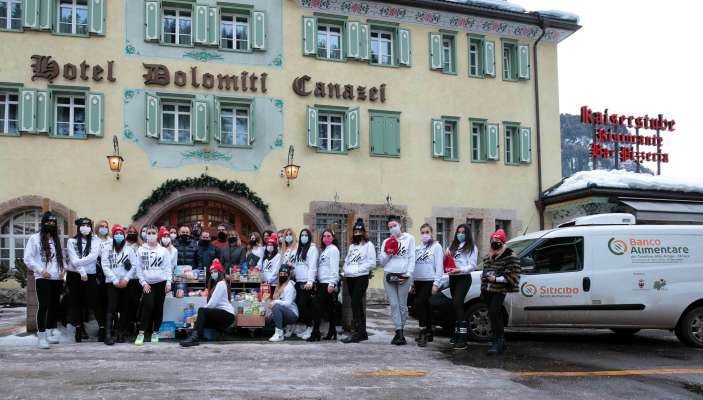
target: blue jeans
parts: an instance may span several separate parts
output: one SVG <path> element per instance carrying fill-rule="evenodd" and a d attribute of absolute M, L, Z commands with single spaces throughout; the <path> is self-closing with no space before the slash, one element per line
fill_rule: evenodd
<path fill-rule="evenodd" d="M 287 325 L 292 324 L 296 322 L 298 318 L 296 314 L 291 310 L 286 307 L 279 304 L 277 304 L 272 307 L 272 317 L 276 328 L 282 330 Z"/>

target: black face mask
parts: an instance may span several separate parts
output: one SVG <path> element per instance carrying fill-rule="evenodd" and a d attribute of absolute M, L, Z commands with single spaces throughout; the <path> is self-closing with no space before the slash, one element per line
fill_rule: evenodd
<path fill-rule="evenodd" d="M 238 240 L 236 237 L 229 237 L 228 240 L 229 243 L 232 244 L 236 244 Z"/>
<path fill-rule="evenodd" d="M 54 234 L 57 230 L 57 226 L 54 224 L 46 224 L 42 225 L 42 232 L 47 233 Z"/>
<path fill-rule="evenodd" d="M 136 242 L 138 239 L 138 234 L 134 233 L 130 233 L 126 235 L 126 238 L 128 242 Z"/>
<path fill-rule="evenodd" d="M 288 276 L 286 275 L 279 275 L 279 282 L 283 283 L 287 281 L 288 280 Z"/>
<path fill-rule="evenodd" d="M 362 235 L 353 235 L 353 243 L 356 244 L 362 243 L 361 242 L 364 236 Z"/>
<path fill-rule="evenodd" d="M 502 242 L 496 241 L 492 242 L 491 243 L 491 247 L 493 250 L 497 250 L 501 249 L 503 245 Z"/>
<path fill-rule="evenodd" d="M 201 239 L 199 242 L 199 245 L 202 247 L 206 247 L 210 244 L 210 240 Z"/>
<path fill-rule="evenodd" d="M 186 234 L 180 234 L 178 237 L 179 240 L 184 242 L 190 240 L 190 235 Z"/>
<path fill-rule="evenodd" d="M 257 244 L 257 240 L 250 240 L 249 243 L 251 246 L 255 246 Z"/>
<path fill-rule="evenodd" d="M 226 241 L 227 237 L 226 233 L 224 232 L 218 232 L 218 240 L 222 242 Z"/>

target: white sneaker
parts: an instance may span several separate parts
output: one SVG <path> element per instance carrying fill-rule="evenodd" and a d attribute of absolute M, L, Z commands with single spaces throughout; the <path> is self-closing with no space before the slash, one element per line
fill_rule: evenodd
<path fill-rule="evenodd" d="M 55 328 L 51 330 L 51 331 L 47 338 L 47 342 L 50 344 L 58 344 L 60 339 L 61 335 L 60 331 Z"/>
<path fill-rule="evenodd" d="M 38 344 L 39 348 L 44 349 L 49 349 L 50 347 L 49 343 L 47 340 L 47 335 L 46 331 L 44 332 L 38 332 L 37 334 L 38 340 Z"/>
<path fill-rule="evenodd" d="M 303 324 L 298 323 L 294 325 L 294 329 L 293 334 L 294 334 L 297 336 L 298 336 L 304 332 L 306 328 L 307 327 Z"/>
<path fill-rule="evenodd" d="M 305 340 L 309 339 L 312 333 L 313 329 L 310 325 L 309 327 L 306 327 L 306 328 L 302 333 L 298 335 L 300 339 Z"/>
<path fill-rule="evenodd" d="M 294 327 L 288 326 L 284 328 L 284 338 L 288 339 L 289 338 L 293 335 L 294 331 Z"/>
<path fill-rule="evenodd" d="M 275 331 L 274 335 L 268 340 L 271 342 L 279 342 L 284 340 L 284 331 L 280 329 L 276 328 Z"/>

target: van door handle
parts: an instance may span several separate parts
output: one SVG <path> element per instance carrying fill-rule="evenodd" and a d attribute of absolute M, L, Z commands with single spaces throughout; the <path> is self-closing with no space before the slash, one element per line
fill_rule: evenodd
<path fill-rule="evenodd" d="M 585 292 L 589 292 L 591 287 L 591 281 L 589 277 L 584 277 L 583 280 L 582 285 L 584 293 Z"/>

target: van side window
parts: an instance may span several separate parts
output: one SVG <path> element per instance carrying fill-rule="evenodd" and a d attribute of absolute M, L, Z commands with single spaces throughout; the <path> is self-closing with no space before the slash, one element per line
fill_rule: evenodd
<path fill-rule="evenodd" d="M 557 273 L 579 271 L 583 269 L 583 237 L 561 237 L 549 239 L 541 244 L 527 255 L 522 258 L 523 272 L 529 274 L 540 274 Z"/>

